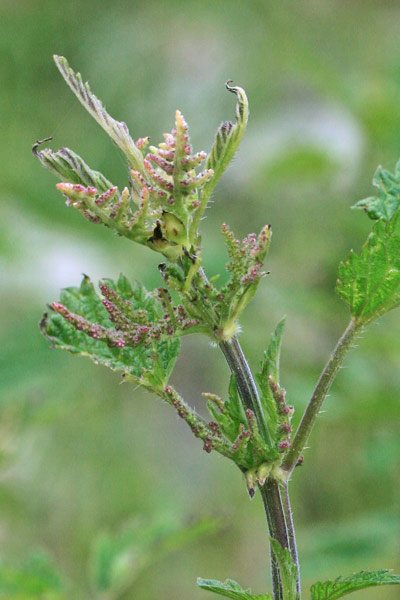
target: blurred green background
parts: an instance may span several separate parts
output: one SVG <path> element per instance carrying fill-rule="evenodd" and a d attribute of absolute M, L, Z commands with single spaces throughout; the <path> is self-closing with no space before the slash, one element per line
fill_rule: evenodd
<path fill-rule="evenodd" d="M 371 178 L 378 163 L 392 170 L 400 154 L 400 5 L 395 0 L 283 1 L 81 1 L 0 1 L 1 218 L 0 223 L 1 282 L 0 525 L 0 559 L 7 565 L 18 565 L 37 552 L 47 554 L 69 583 L 70 599 L 94 597 L 90 587 L 93 549 L 101 532 L 116 536 L 130 521 L 144 523 L 137 540 L 137 556 L 150 539 L 146 526 L 157 524 L 161 532 L 203 519 L 218 519 L 220 530 L 164 553 L 150 561 L 129 557 L 138 575 L 121 599 L 147 600 L 206 597 L 194 586 L 195 577 L 233 578 L 259 592 L 270 589 L 264 521 L 259 496 L 250 505 L 242 478 L 232 465 L 215 454 L 207 455 L 170 408 L 131 386 L 119 384 L 119 377 L 86 361 L 49 348 L 36 327 L 46 303 L 57 299 L 60 287 L 79 284 L 82 271 L 94 278 L 117 277 L 120 271 L 151 288 L 160 284 L 157 256 L 86 222 L 66 206 L 55 188 L 56 180 L 33 159 L 30 145 L 37 139 L 54 136 L 53 149 L 68 146 L 121 187 L 125 179 L 124 161 L 107 137 L 75 99 L 52 63 L 52 53 L 65 55 L 74 69 L 80 70 L 115 118 L 126 120 L 134 138 L 150 134 L 153 144 L 173 126 L 174 109 L 180 108 L 188 121 L 195 150 L 210 148 L 218 123 L 234 116 L 234 98 L 223 89 L 227 78 L 246 88 L 252 113 L 241 150 L 213 196 L 215 200 L 203 225 L 208 273 L 220 273 L 226 260 L 219 229 L 225 219 L 240 237 L 270 221 L 275 235 L 267 264 L 270 274 L 242 319 L 242 343 L 252 365 L 257 366 L 272 329 L 284 313 L 288 317 L 282 359 L 282 380 L 299 417 L 322 367 L 348 319 L 347 310 L 334 293 L 337 266 L 351 248 L 359 249 L 371 227 L 366 215 L 348 209 L 361 198 L 372 194 Z M 399 568 L 399 489 L 400 315 L 397 310 L 365 334 L 336 381 L 311 440 L 304 466 L 295 473 L 291 489 L 305 591 L 312 582 L 365 568 Z M 221 355 L 205 339 L 188 337 L 172 381 L 187 400 L 204 413 L 201 391 L 225 394 L 228 374 Z M 398 599 L 398 590 L 388 587 L 359 593 L 365 599 Z"/>

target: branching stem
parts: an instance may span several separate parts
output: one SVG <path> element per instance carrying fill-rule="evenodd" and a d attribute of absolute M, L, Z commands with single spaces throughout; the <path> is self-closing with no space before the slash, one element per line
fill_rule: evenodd
<path fill-rule="evenodd" d="M 239 394 L 245 407 L 251 409 L 256 415 L 260 430 L 269 436 L 265 439 L 270 439 L 262 411 L 258 391 L 249 367 L 238 340 L 235 336 L 231 342 L 221 342 L 220 346 L 230 368 L 235 375 Z M 289 548 L 297 568 L 298 578 L 298 587 L 300 587 L 299 568 L 297 557 L 297 551 L 291 552 L 295 548 L 293 524 L 290 518 L 288 530 L 285 511 L 282 501 L 279 483 L 268 478 L 264 485 L 260 488 L 268 525 L 270 537 L 276 539 L 283 548 Z M 271 566 L 274 600 L 283 600 L 283 595 L 279 569 L 275 556 L 271 549 Z M 285 504 L 290 508 L 288 495 Z"/>

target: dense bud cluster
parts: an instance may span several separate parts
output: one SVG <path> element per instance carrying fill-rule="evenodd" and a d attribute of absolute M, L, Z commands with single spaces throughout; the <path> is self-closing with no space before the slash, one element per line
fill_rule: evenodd
<path fill-rule="evenodd" d="M 218 288 L 208 281 L 201 282 L 206 295 L 210 300 L 217 314 L 217 336 L 223 339 L 230 339 L 237 331 L 239 317 L 256 292 L 259 282 L 267 273 L 262 269 L 264 259 L 267 253 L 272 233 L 270 225 L 264 226 L 259 235 L 252 233 L 245 237 L 242 242 L 236 239 L 229 227 L 224 223 L 221 228 L 225 241 L 229 258 L 227 269 L 231 276 L 228 282 L 222 288 Z M 203 277 L 200 271 L 196 276 L 199 280 Z"/>
<path fill-rule="evenodd" d="M 65 306 L 57 302 L 55 302 L 50 306 L 77 330 L 81 331 L 93 339 L 105 342 L 109 347 L 124 347 L 126 342 L 111 329 L 107 329 L 99 324 L 91 322 L 81 316 L 69 311 Z"/>
<path fill-rule="evenodd" d="M 279 385 L 274 379 L 271 374 L 268 379 L 268 383 L 272 393 L 272 395 L 276 403 L 278 419 L 277 422 L 276 438 L 278 443 L 278 448 L 280 452 L 284 452 L 291 446 L 290 437 L 291 431 L 292 433 L 291 421 L 294 411 L 294 407 L 287 404 L 285 396 L 286 396 L 286 390 Z"/>

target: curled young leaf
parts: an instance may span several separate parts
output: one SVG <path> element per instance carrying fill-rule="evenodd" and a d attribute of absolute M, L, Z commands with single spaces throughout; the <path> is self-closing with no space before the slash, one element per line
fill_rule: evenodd
<path fill-rule="evenodd" d="M 236 119 L 235 123 L 228 121 L 222 123 L 218 128 L 214 142 L 206 161 L 206 171 L 212 170 L 213 175 L 204 186 L 201 195 L 199 208 L 196 211 L 192 229 L 193 234 L 197 229 L 206 208 L 212 192 L 220 178 L 232 160 L 238 148 L 246 128 L 249 113 L 248 100 L 245 92 L 241 87 L 235 86 L 231 86 L 231 81 L 227 81 L 226 86 L 227 90 L 235 94 L 237 98 L 236 111 Z"/>
<path fill-rule="evenodd" d="M 235 123 L 228 121 L 221 124 L 217 131 L 215 140 L 206 161 L 206 168 L 214 170 L 214 176 L 205 187 L 204 194 L 209 196 L 211 192 L 231 161 L 238 148 L 246 127 L 249 113 L 247 96 L 245 92 L 241 87 L 235 86 L 231 86 L 229 80 L 226 84 L 226 89 L 235 94 L 237 98 L 236 111 L 236 119 Z"/>
<path fill-rule="evenodd" d="M 371 219 L 382 219 L 386 221 L 390 220 L 400 207 L 400 160 L 396 166 L 394 175 L 380 166 L 376 171 L 373 178 L 373 184 L 378 190 L 378 195 L 375 197 L 369 197 L 359 201 L 352 208 L 363 209 Z"/>

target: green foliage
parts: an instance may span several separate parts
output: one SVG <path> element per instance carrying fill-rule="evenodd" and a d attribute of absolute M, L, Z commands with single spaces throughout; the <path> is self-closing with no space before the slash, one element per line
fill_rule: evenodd
<path fill-rule="evenodd" d="M 293 413 L 293 407 L 287 405 L 285 397 L 286 392 L 279 384 L 280 375 L 279 374 L 280 352 L 283 332 L 285 323 L 285 317 L 278 324 L 272 336 L 261 363 L 261 371 L 255 375 L 260 388 L 260 397 L 262 406 L 270 436 L 276 449 L 282 453 L 290 446 L 291 420 Z"/>
<path fill-rule="evenodd" d="M 209 197 L 217 182 L 232 160 L 238 148 L 246 128 L 249 112 L 247 96 L 242 88 L 235 86 L 230 86 L 230 80 L 226 84 L 227 89 L 237 95 L 236 116 L 236 121 L 234 125 L 231 121 L 223 122 L 217 131 L 215 140 L 206 161 L 206 168 L 214 170 L 214 177 L 210 182 L 206 184 L 204 192 L 205 196 Z"/>
<path fill-rule="evenodd" d="M 132 287 L 125 277 L 121 276 L 116 284 L 108 279 L 101 286 L 106 297 L 102 301 L 89 278 L 84 276 L 80 288 L 67 288 L 61 292 L 61 303 L 53 303 L 52 307 L 56 312 L 44 316 L 41 326 L 43 332 L 55 346 L 65 349 L 72 353 L 88 356 L 95 362 L 116 370 L 123 371 L 127 379 L 131 379 L 149 389 L 159 389 L 165 385 L 179 352 L 179 340 L 162 332 L 161 327 L 165 322 L 154 298 L 149 295 L 141 284 L 137 283 Z"/>
<path fill-rule="evenodd" d="M 352 251 L 345 262 L 340 265 L 337 286 L 338 293 L 350 307 L 353 318 L 361 326 L 373 321 L 392 309 L 398 306 L 400 302 L 400 222 L 399 218 L 400 194 L 400 160 L 396 166 L 394 174 L 380 167 L 376 171 L 373 178 L 373 185 L 378 188 L 378 195 L 361 200 L 352 208 L 362 208 L 371 219 L 379 221 L 374 225 L 372 232 L 358 255 Z"/>
<path fill-rule="evenodd" d="M 371 219 L 382 219 L 385 221 L 389 221 L 397 211 L 400 205 L 400 160 L 396 165 L 394 174 L 393 174 L 379 166 L 373 177 L 373 184 L 378 190 L 378 195 L 374 197 L 369 197 L 356 203 L 353 208 L 363 209 Z"/>
<path fill-rule="evenodd" d="M 88 82 L 84 83 L 80 74 L 73 71 L 64 57 L 54 56 L 56 64 L 66 82 L 82 104 L 107 133 L 125 156 L 130 167 L 129 186 L 120 194 L 101 173 L 91 170 L 79 156 L 65 148 L 55 152 L 48 149 L 37 152 L 38 141 L 32 149 L 43 165 L 64 181 L 56 187 L 67 197 L 67 204 L 76 208 L 92 223 L 101 223 L 115 230 L 119 234 L 161 253 L 170 261 L 175 262 L 191 253 L 192 264 L 184 269 L 185 291 L 189 288 L 193 275 L 200 267 L 201 261 L 199 225 L 213 188 L 235 153 L 245 130 L 248 114 L 247 97 L 241 88 L 227 85 L 227 89 L 237 95 L 236 124 L 224 123 L 218 131 L 215 143 L 209 155 L 202 151 L 192 154 L 187 124 L 180 111 L 176 111 L 175 127 L 170 134 L 164 134 L 164 141 L 157 146 L 150 146 L 150 152 L 145 154 L 150 138 L 139 138 L 135 144 L 125 123 L 117 121 L 109 115 L 100 101 L 91 91 Z M 196 168 L 207 158 L 206 169 L 197 173 Z"/>
<path fill-rule="evenodd" d="M 38 554 L 29 558 L 19 567 L 13 567 L 4 564 L 0 565 L 0 598 L 7 600 L 66 600 L 67 596 L 64 595 L 61 580 L 56 568 L 54 566 L 44 554 Z"/>
<path fill-rule="evenodd" d="M 43 164 L 64 180 L 56 186 L 67 198 L 67 204 L 74 206 L 90 221 L 104 224 L 130 239 L 161 253 L 171 264 L 160 264 L 159 270 L 168 288 L 178 293 L 182 304 L 175 306 L 167 289 L 161 288 L 150 296 L 138 283 L 132 288 L 123 277 L 116 283 L 107 280 L 100 287 L 103 299 L 96 293 L 89 279 L 85 277 L 80 288 L 65 289 L 60 302 L 51 304 L 55 314 L 43 318 L 41 325 L 43 332 L 56 346 L 91 357 L 94 361 L 122 371 L 127 379 L 155 392 L 173 406 L 190 427 L 195 436 L 202 439 L 207 453 L 214 449 L 234 460 L 246 477 L 249 494 L 253 497 L 257 483 L 261 486 L 270 527 L 280 539 L 271 539 L 274 593 L 279 600 L 297 600 L 298 571 L 287 546 L 290 535 L 290 508 L 282 509 L 277 482 L 282 483 L 297 463 L 321 404 L 352 340 L 358 329 L 400 304 L 400 251 L 397 169 L 394 177 L 382 169 L 377 172 L 373 183 L 379 188 L 379 198 L 359 203 L 373 219 L 380 218 L 358 257 L 353 252 L 339 270 L 338 292 L 349 305 L 356 325 L 337 347 L 321 377 L 293 442 L 291 463 L 280 468 L 290 443 L 292 407 L 287 405 L 284 391 L 279 382 L 279 358 L 283 321 L 277 327 L 265 354 L 258 380 L 262 394 L 261 403 L 245 358 L 228 343 L 236 335 L 240 315 L 255 293 L 265 273 L 261 270 L 271 237 L 270 225 L 265 226 L 258 237 L 252 233 L 240 243 L 225 224 L 222 228 L 230 259 L 227 268 L 232 278 L 219 291 L 207 278 L 202 268 L 201 238 L 198 227 L 212 191 L 237 149 L 247 123 L 248 107 L 246 95 L 240 87 L 226 87 L 237 96 L 236 123 L 222 123 L 208 158 L 204 152 L 192 154 L 187 125 L 180 111 L 176 112 L 175 127 L 157 147 L 151 146 L 147 155 L 148 137 L 133 141 L 125 124 L 112 118 L 81 77 L 73 72 L 64 58 L 55 57 L 58 68 L 79 100 L 110 136 L 126 157 L 130 167 L 129 184 L 121 193 L 101 174 L 92 170 L 76 155 L 67 150 L 37 152 L 38 141 L 33 150 Z M 231 377 L 228 401 L 209 396 L 209 410 L 215 420 L 207 423 L 193 411 L 167 382 L 179 351 L 178 337 L 190 331 L 206 333 L 223 346 L 229 366 L 236 375 Z M 125 588 L 129 583 L 138 553 L 132 537 L 125 535 L 115 540 L 101 537 L 96 552 L 95 585 L 101 593 Z M 268 600 L 269 596 L 255 596 L 230 580 L 224 582 L 199 580 L 199 586 L 237 600 Z M 268 477 L 275 480 L 275 497 L 264 484 Z M 274 519 L 283 519 L 286 527 L 274 528 Z M 200 172 L 195 171 L 206 158 L 206 169 Z"/>
<path fill-rule="evenodd" d="M 216 340 L 229 339 L 237 332 L 239 317 L 255 293 L 261 279 L 265 274 L 261 269 L 269 245 L 271 234 L 270 226 L 264 226 L 258 237 L 251 233 L 240 245 L 225 224 L 223 230 L 230 259 L 228 267 L 232 277 L 227 285 L 219 290 L 207 280 L 201 268 L 202 259 L 201 238 L 198 228 L 212 190 L 236 152 L 246 126 L 248 115 L 248 103 L 244 90 L 227 84 L 227 89 L 237 96 L 236 123 L 225 122 L 221 125 L 209 155 L 202 151 L 192 154 L 188 126 L 180 110 L 176 111 L 175 126 L 158 146 L 149 146 L 149 138 L 140 138 L 134 143 L 125 124 L 113 119 L 79 74 L 73 71 L 64 57 L 55 56 L 55 61 L 66 82 L 83 105 L 109 135 L 125 156 L 130 167 L 129 184 L 121 193 L 101 173 L 91 170 L 79 156 L 64 147 L 55 153 L 49 149 L 38 151 L 39 141 L 34 144 L 33 151 L 42 164 L 63 180 L 57 186 L 67 199 L 66 204 L 75 208 L 90 222 L 104 225 L 121 235 L 162 254 L 170 264 L 160 264 L 160 271 L 167 285 L 182 294 L 182 301 L 192 317 L 200 321 L 199 331 L 206 333 Z M 202 172 L 195 171 L 206 158 L 206 168 Z"/>
<path fill-rule="evenodd" d="M 142 154 L 135 144 L 129 133 L 127 126 L 124 122 L 117 121 L 110 116 L 100 101 L 92 92 L 88 83 L 84 83 L 80 74 L 73 71 L 69 65 L 65 57 L 55 55 L 54 58 L 56 65 L 70 88 L 82 104 L 91 115 L 95 119 L 111 138 L 127 159 L 130 166 L 142 172 L 144 168 Z"/>
<path fill-rule="evenodd" d="M 339 577 L 337 579 L 324 582 L 317 582 L 311 588 L 311 600 L 336 600 L 349 593 L 369 587 L 394 584 L 400 584 L 400 575 L 392 575 L 389 570 L 383 570 L 371 571 L 365 570 L 349 576 L 345 578 Z"/>
<path fill-rule="evenodd" d="M 231 579 L 227 579 L 224 583 L 216 580 L 198 578 L 197 583 L 201 588 L 232 599 L 233 600 L 272 600 L 272 596 L 269 594 L 262 594 L 256 595 L 252 594 L 250 589 L 244 591 L 239 584 Z"/>
<path fill-rule="evenodd" d="M 279 570 L 282 587 L 282 600 L 297 600 L 296 584 L 297 570 L 288 548 L 283 549 L 279 542 L 271 537 L 270 539 L 271 547 L 279 566 Z"/>
<path fill-rule="evenodd" d="M 359 326 L 363 326 L 375 320 L 400 304 L 400 213 L 396 213 L 387 223 L 382 219 L 375 224 L 372 232 L 358 255 L 352 251 L 344 263 L 340 264 L 337 291 L 350 308 L 352 316 Z"/>
<path fill-rule="evenodd" d="M 100 172 L 92 170 L 78 155 L 68 148 L 62 148 L 55 152 L 48 148 L 38 151 L 34 144 L 34 155 L 39 159 L 43 166 L 56 175 L 63 181 L 90 187 L 95 187 L 101 194 L 114 187 L 112 183 L 103 176 Z"/>
<path fill-rule="evenodd" d="M 256 379 L 259 384 L 261 393 L 261 399 L 267 424 L 270 431 L 270 435 L 274 440 L 278 419 L 278 409 L 270 385 L 270 376 L 275 382 L 279 383 L 279 369 L 281 342 L 285 323 L 285 319 L 281 319 L 271 337 L 269 345 L 264 354 L 260 373 L 256 374 Z"/>
<path fill-rule="evenodd" d="M 258 470 L 261 466 L 261 478 L 267 464 L 269 466 L 267 470 L 269 472 L 274 461 L 279 458 L 279 454 L 272 452 L 262 438 L 254 413 L 250 409 L 244 410 L 238 391 L 236 377 L 232 374 L 230 380 L 228 394 L 228 398 L 225 402 L 220 398 L 212 394 L 203 394 L 208 400 L 207 407 L 213 419 L 213 425 L 218 436 L 222 436 L 230 442 L 227 456 L 236 462 L 242 471 L 246 472 L 247 483 L 250 496 L 254 496 L 256 479 L 258 479 Z"/>

